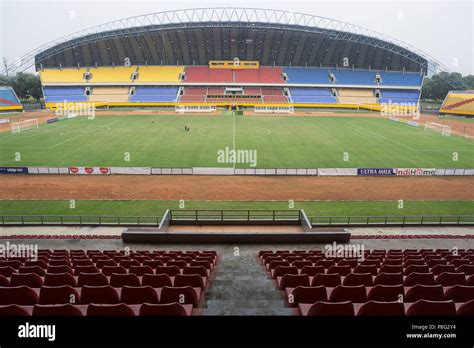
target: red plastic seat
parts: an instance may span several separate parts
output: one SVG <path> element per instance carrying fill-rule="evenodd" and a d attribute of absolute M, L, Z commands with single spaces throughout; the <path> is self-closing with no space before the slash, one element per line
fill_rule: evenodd
<path fill-rule="evenodd" d="M 38 304 L 33 307 L 32 315 L 35 316 L 83 316 L 82 312 L 77 306 L 67 303 L 69 304 L 55 305 L 40 305 Z"/>
<path fill-rule="evenodd" d="M 204 288 L 205 287 L 204 278 L 197 274 L 192 274 L 186 275 L 182 274 L 179 274 L 175 276 L 174 281 L 174 286 L 177 287 L 183 287 L 187 286 Z"/>
<path fill-rule="evenodd" d="M 154 274 L 153 269 L 149 266 L 136 266 L 132 265 L 129 269 L 129 273 L 136 274 L 137 276 L 141 276 L 145 274 Z"/>
<path fill-rule="evenodd" d="M 72 265 L 69 259 L 50 259 L 48 265 L 48 267 L 57 266 L 65 266 L 72 267 Z"/>
<path fill-rule="evenodd" d="M 22 266 L 23 266 L 23 263 L 21 261 L 17 260 L 0 260 L 0 267 L 13 267 L 11 268 L 17 269 Z"/>
<path fill-rule="evenodd" d="M 277 259 L 279 260 L 274 260 L 269 263 L 266 267 L 268 270 L 272 270 L 276 268 L 277 267 L 281 266 L 288 267 L 290 266 L 290 262 L 286 260 L 285 260 Z"/>
<path fill-rule="evenodd" d="M 473 286 L 474 286 L 474 275 L 472 275 L 468 277 L 467 276 L 466 285 Z"/>
<path fill-rule="evenodd" d="M 273 270 L 272 275 L 273 278 L 280 277 L 285 276 L 283 275 L 290 274 L 297 275 L 298 273 L 298 268 L 295 266 L 278 266 Z"/>
<path fill-rule="evenodd" d="M 11 305 L 0 305 L 0 317 L 7 316 L 28 316 L 30 315 L 28 311 L 24 308 L 18 305 L 14 304 L 9 304 Z"/>
<path fill-rule="evenodd" d="M 474 300 L 471 300 L 461 305 L 457 310 L 457 315 L 470 316 L 474 316 Z"/>
<path fill-rule="evenodd" d="M 151 260 L 144 260 L 142 264 L 144 266 L 149 266 L 153 269 L 157 269 L 155 268 L 159 266 L 164 266 L 164 262 L 163 262 L 159 260 L 153 260 L 149 259 Z"/>
<path fill-rule="evenodd" d="M 10 282 L 8 278 L 2 275 L 0 275 L 0 287 L 8 287 L 10 284 Z"/>
<path fill-rule="evenodd" d="M 188 266 L 184 267 L 182 275 L 183 274 L 197 274 L 201 276 L 202 277 L 206 277 L 208 276 L 208 272 L 206 268 L 203 266 Z"/>
<path fill-rule="evenodd" d="M 108 279 L 107 278 L 104 274 L 100 273 L 80 273 L 78 276 L 77 285 L 80 287 L 87 285 L 90 286 L 99 286 L 108 285 L 109 283 Z"/>
<path fill-rule="evenodd" d="M 184 307 L 180 304 L 175 302 L 176 303 L 160 304 L 155 304 L 145 303 L 140 306 L 139 315 L 142 316 L 187 316 L 187 313 Z"/>
<path fill-rule="evenodd" d="M 470 275 L 474 275 L 474 264 L 469 265 L 465 264 L 462 264 L 464 265 L 460 265 L 457 269 L 456 267 L 456 272 L 461 272 L 465 274 L 466 276 Z"/>
<path fill-rule="evenodd" d="M 351 273 L 351 267 L 348 265 L 341 266 L 337 265 L 333 265 L 327 269 L 327 274 L 338 274 L 342 276 L 345 276 Z"/>
<path fill-rule="evenodd" d="M 27 267 L 36 266 L 43 268 L 43 269 L 47 269 L 48 265 L 48 263 L 43 260 L 38 260 L 34 261 L 28 260 L 30 261 L 25 261 L 24 266 L 29 266 Z"/>
<path fill-rule="evenodd" d="M 313 277 L 313 278 L 311 282 L 311 286 L 318 286 L 322 285 L 328 287 L 335 287 L 341 285 L 341 276 L 338 274 L 318 274 Z"/>
<path fill-rule="evenodd" d="M 315 266 L 322 266 L 326 269 L 334 265 L 335 265 L 335 260 L 322 259 L 315 262 Z"/>
<path fill-rule="evenodd" d="M 81 259 L 74 259 L 72 260 L 72 264 L 74 268 L 78 267 L 89 266 L 94 266 L 94 263 L 89 259 L 85 256 Z"/>
<path fill-rule="evenodd" d="M 283 290 L 287 288 L 287 287 L 308 286 L 310 286 L 310 281 L 308 276 L 303 274 L 304 275 L 291 274 L 287 274 L 283 276 L 279 279 L 278 289 Z"/>
<path fill-rule="evenodd" d="M 344 279 L 342 285 L 353 286 L 361 285 L 368 286 L 372 286 L 373 284 L 373 278 L 371 274 L 369 273 L 351 273 L 344 277 Z"/>
<path fill-rule="evenodd" d="M 403 300 L 405 295 L 404 292 L 404 286 L 400 284 L 401 285 L 377 285 L 370 289 L 368 293 L 368 301 L 380 301 L 387 302 Z"/>
<path fill-rule="evenodd" d="M 127 274 L 113 273 L 110 277 L 110 285 L 113 287 L 134 286 L 140 286 L 140 281 L 139 277 L 135 274 L 131 273 Z"/>
<path fill-rule="evenodd" d="M 0 275 L 7 277 L 10 277 L 12 273 L 17 273 L 17 270 L 14 268 L 10 266 L 2 266 L 4 267 L 0 267 Z"/>
<path fill-rule="evenodd" d="M 305 267 L 310 267 L 312 266 L 312 262 L 308 260 L 297 260 L 291 263 L 293 264 L 290 265 L 297 267 L 299 269 L 301 269 Z"/>
<path fill-rule="evenodd" d="M 206 260 L 194 260 L 190 262 L 190 266 L 204 266 L 206 269 L 211 270 L 212 268 L 212 263 Z"/>
<path fill-rule="evenodd" d="M 97 268 L 101 269 L 105 266 L 118 266 L 117 262 L 115 260 L 109 259 L 98 259 L 95 264 Z"/>
<path fill-rule="evenodd" d="M 406 316 L 456 316 L 456 307 L 454 301 L 437 301 L 423 300 L 419 300 L 410 306 L 406 312 Z"/>
<path fill-rule="evenodd" d="M 440 284 L 444 286 L 462 285 L 466 285 L 466 278 L 464 273 L 458 273 L 444 272 L 442 273 L 436 277 L 435 282 L 436 284 Z"/>
<path fill-rule="evenodd" d="M 50 264 L 48 268 L 46 273 L 55 274 L 69 273 L 69 274 L 73 275 L 74 273 L 73 269 L 67 265 L 61 265 L 55 266 Z"/>
<path fill-rule="evenodd" d="M 67 303 L 72 304 L 76 304 L 80 302 L 79 298 L 79 294 L 76 289 L 68 285 L 62 286 L 53 286 L 55 287 L 47 286 L 43 286 L 40 290 L 39 300 L 38 304 L 65 304 Z"/>
<path fill-rule="evenodd" d="M 336 264 L 339 266 L 345 266 L 347 265 L 353 268 L 357 267 L 358 263 L 358 260 L 356 259 L 343 259 Z"/>
<path fill-rule="evenodd" d="M 40 276 L 44 276 L 46 272 L 42 267 L 38 266 L 23 266 L 18 268 L 18 273 L 34 273 Z"/>
<path fill-rule="evenodd" d="M 158 266 L 155 271 L 157 275 L 158 274 L 167 274 L 172 277 L 177 275 L 181 273 L 179 267 L 175 266 Z"/>
<path fill-rule="evenodd" d="M 197 294 L 195 290 L 189 286 L 184 287 L 163 287 L 161 291 L 160 298 L 160 304 L 172 303 L 176 302 L 182 304 L 192 304 L 194 308 L 197 308 L 199 304 L 199 299 Z"/>
<path fill-rule="evenodd" d="M 154 288 L 160 288 L 166 286 L 172 286 L 172 281 L 170 276 L 166 274 L 144 274 L 142 278 L 141 283 L 142 286 L 146 286 L 148 285 Z"/>
<path fill-rule="evenodd" d="M 300 274 L 305 274 L 309 276 L 314 276 L 317 274 L 325 274 L 325 268 L 322 266 L 305 266 L 300 270 Z"/>
<path fill-rule="evenodd" d="M 86 315 L 89 316 L 135 316 L 134 311 L 128 305 L 123 303 L 117 304 L 94 304 L 92 303 L 87 306 L 87 310 Z"/>
<path fill-rule="evenodd" d="M 78 266 L 74 267 L 74 269 L 75 275 L 79 275 L 81 273 L 100 273 L 100 271 L 96 266 L 92 265 L 86 265 L 84 266 Z"/>
<path fill-rule="evenodd" d="M 438 264 L 440 265 L 436 265 L 431 268 L 431 272 L 435 275 L 438 275 L 445 272 L 456 272 L 455 266 L 453 265 L 444 265 Z"/>
<path fill-rule="evenodd" d="M 380 273 L 375 276 L 374 281 L 374 285 L 396 285 L 403 284 L 403 274 L 401 273 Z"/>
<path fill-rule="evenodd" d="M 396 302 L 388 302 L 368 301 L 361 306 L 357 312 L 357 316 L 405 316 L 405 311 L 403 303 L 395 301 Z"/>
<path fill-rule="evenodd" d="M 404 269 L 404 275 L 406 276 L 412 273 L 430 273 L 429 267 L 426 265 L 410 265 Z"/>
<path fill-rule="evenodd" d="M 363 303 L 367 301 L 367 296 L 365 286 L 361 285 L 357 286 L 349 286 L 339 285 L 330 293 L 329 298 L 329 302 L 339 302 L 350 301 L 354 303 Z"/>
<path fill-rule="evenodd" d="M 379 273 L 402 273 L 403 271 L 403 266 L 401 265 L 382 265 L 379 271 Z"/>
<path fill-rule="evenodd" d="M 150 286 L 140 286 L 136 287 L 124 286 L 121 291 L 120 302 L 128 304 L 156 303 L 159 303 L 158 296 L 155 290 Z"/>
<path fill-rule="evenodd" d="M 292 292 L 290 296 L 288 296 L 287 300 L 291 307 L 295 307 L 300 303 L 314 303 L 320 301 L 327 301 L 327 289 L 323 286 L 309 287 L 303 286 L 297 286 Z"/>
<path fill-rule="evenodd" d="M 405 277 L 404 284 L 405 286 L 424 285 L 435 285 L 435 281 L 434 276 L 432 273 L 420 273 L 414 272 L 409 274 L 409 275 Z"/>
<path fill-rule="evenodd" d="M 81 296 L 81 303 L 84 304 L 94 303 L 113 304 L 119 303 L 119 296 L 116 290 L 110 285 L 104 286 L 86 286 L 82 287 Z"/>
<path fill-rule="evenodd" d="M 7 305 L 11 304 L 24 305 L 35 305 L 38 301 L 38 296 L 36 292 L 31 288 L 27 286 L 17 286 L 13 287 L 0 287 L 0 305 Z"/>
<path fill-rule="evenodd" d="M 33 288 L 38 288 L 42 286 L 43 284 L 43 279 L 38 275 L 34 273 L 22 273 L 24 274 L 17 273 L 13 273 L 10 278 L 10 286 L 27 286 Z"/>
<path fill-rule="evenodd" d="M 307 315 L 310 316 L 354 316 L 354 308 L 353 303 L 349 301 L 343 302 L 328 302 L 320 301 L 312 305 L 308 311 Z"/>
<path fill-rule="evenodd" d="M 68 273 L 59 273 L 55 274 L 46 273 L 46 274 L 44 278 L 44 286 L 59 286 L 68 285 L 74 287 L 78 286 L 75 277 Z"/>
<path fill-rule="evenodd" d="M 419 300 L 444 301 L 444 294 L 442 285 L 416 285 L 411 287 L 406 291 L 405 302 L 415 302 Z"/>
<path fill-rule="evenodd" d="M 183 269 L 187 264 L 187 262 L 183 260 L 174 261 L 174 260 L 166 263 L 167 266 L 175 266 L 179 268 L 179 269 Z"/>
<path fill-rule="evenodd" d="M 111 276 L 113 273 L 120 274 L 127 274 L 127 270 L 123 267 L 121 266 L 107 266 L 107 265 L 102 267 L 102 273 L 107 276 Z"/>
<path fill-rule="evenodd" d="M 457 303 L 462 302 L 467 302 L 473 300 L 474 300 L 474 286 L 460 285 L 454 285 L 445 290 L 444 297 L 447 300 L 452 300 Z"/>
<path fill-rule="evenodd" d="M 373 275 L 375 275 L 378 273 L 378 269 L 376 265 L 372 264 L 373 265 L 367 264 L 360 264 L 352 271 L 355 273 L 369 273 Z M 368 260 L 363 260 L 366 261 Z"/>

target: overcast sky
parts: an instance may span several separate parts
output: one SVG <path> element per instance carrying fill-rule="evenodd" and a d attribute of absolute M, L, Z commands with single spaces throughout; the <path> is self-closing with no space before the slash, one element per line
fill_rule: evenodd
<path fill-rule="evenodd" d="M 291 1 L 269 0 L 252 1 L 248 0 L 233 1 L 227 0 L 215 1 L 163 0 L 135 1 L 131 0 L 125 1 L 98 0 L 74 1 L 68 0 L 46 1 L 0 0 L 0 57 L 6 57 L 10 62 L 45 43 L 85 28 L 128 17 L 167 10 L 201 7 L 230 6 L 280 9 L 317 15 L 347 22 L 386 34 L 418 48 L 439 60 L 453 70 L 466 74 L 474 74 L 474 44 L 473 40 L 474 22 L 474 0 L 428 1 L 343 1 L 295 0 Z"/>

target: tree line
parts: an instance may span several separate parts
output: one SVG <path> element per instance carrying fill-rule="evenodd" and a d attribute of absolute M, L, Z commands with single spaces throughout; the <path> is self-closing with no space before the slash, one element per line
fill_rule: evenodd
<path fill-rule="evenodd" d="M 434 100 L 441 101 L 446 97 L 447 93 L 454 89 L 446 81 L 446 77 L 448 74 L 452 78 L 462 80 L 465 86 L 469 89 L 474 90 L 474 75 L 469 75 L 463 76 L 459 73 L 450 73 L 442 72 L 425 79 L 422 89 L 421 99 L 426 100 Z M 23 101 L 27 100 L 38 101 L 43 98 L 43 93 L 40 80 L 39 75 L 30 73 L 18 73 L 13 76 L 6 76 L 0 75 L 0 86 L 12 86 L 19 98 Z"/>

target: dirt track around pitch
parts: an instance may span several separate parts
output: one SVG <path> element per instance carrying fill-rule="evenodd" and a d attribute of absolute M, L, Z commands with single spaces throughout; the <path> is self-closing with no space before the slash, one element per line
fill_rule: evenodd
<path fill-rule="evenodd" d="M 71 199 L 84 200 L 104 200 L 108 199 L 133 200 L 291 200 L 396 200 L 400 199 L 411 200 L 474 200 L 474 177 L 304 177 L 212 176 L 122 176 L 115 175 L 93 176 L 50 175 L 3 175 L 0 200 L 67 200 Z"/>

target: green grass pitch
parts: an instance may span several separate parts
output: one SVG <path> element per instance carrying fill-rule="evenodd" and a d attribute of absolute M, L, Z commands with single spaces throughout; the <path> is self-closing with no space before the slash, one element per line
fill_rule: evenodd
<path fill-rule="evenodd" d="M 37 129 L 28 130 L 18 134 L 0 133 L 0 166 L 51 166 L 202 167 L 232 167 L 233 163 L 218 163 L 218 151 L 234 147 L 238 150 L 257 150 L 257 168 L 405 167 L 444 168 L 474 168 L 474 141 L 454 135 L 449 137 L 380 118 L 345 117 L 255 116 L 203 116 L 191 115 L 178 116 L 138 115 L 97 116 L 93 119 L 79 117 L 49 124 L 43 124 Z M 250 164 L 237 162 L 236 167 L 245 168 Z M 457 153 L 457 161 L 453 161 L 453 153 Z M 192 128 L 189 132 L 184 131 L 185 126 Z"/>

